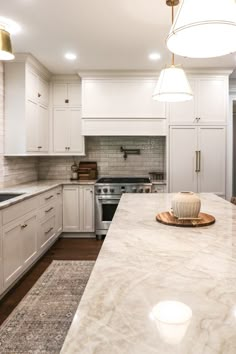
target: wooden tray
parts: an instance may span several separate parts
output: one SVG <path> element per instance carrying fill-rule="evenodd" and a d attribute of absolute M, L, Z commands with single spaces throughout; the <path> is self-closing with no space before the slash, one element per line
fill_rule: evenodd
<path fill-rule="evenodd" d="M 157 214 L 156 219 L 159 222 L 168 225 L 180 227 L 201 227 L 210 225 L 216 222 L 214 216 L 204 213 L 199 212 L 199 218 L 190 220 L 191 219 L 179 219 L 172 215 L 170 212 L 169 213 L 168 211 Z"/>

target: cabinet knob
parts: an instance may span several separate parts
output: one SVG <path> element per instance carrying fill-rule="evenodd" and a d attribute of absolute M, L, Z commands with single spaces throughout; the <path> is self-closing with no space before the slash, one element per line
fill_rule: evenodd
<path fill-rule="evenodd" d="M 38 149 L 41 149 L 42 147 L 43 146 L 38 146 Z"/>
<path fill-rule="evenodd" d="M 22 230 L 23 229 L 27 227 L 29 225 L 25 224 L 22 224 L 24 225 L 21 225 Z"/>
<path fill-rule="evenodd" d="M 69 99 L 65 99 L 65 103 L 69 103 Z"/>
<path fill-rule="evenodd" d="M 41 96 L 40 92 L 39 94 L 38 92 L 38 98 L 42 97 Z"/>

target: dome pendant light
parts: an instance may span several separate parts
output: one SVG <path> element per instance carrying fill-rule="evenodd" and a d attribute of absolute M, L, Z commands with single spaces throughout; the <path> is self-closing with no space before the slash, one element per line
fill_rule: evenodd
<path fill-rule="evenodd" d="M 183 69 L 179 66 L 175 66 L 174 59 L 174 54 L 172 54 L 172 61 L 171 66 L 166 68 L 161 71 L 158 81 L 153 93 L 152 98 L 159 101 L 166 102 L 181 102 L 190 100 L 194 97 L 189 83 L 185 73 Z M 172 7 L 172 22 L 173 24 L 174 12 L 174 6 L 179 5 L 179 0 L 166 0 L 166 4 Z"/>
<path fill-rule="evenodd" d="M 183 0 L 179 8 L 167 39 L 167 46 L 170 51 L 178 55 L 193 58 L 208 58 L 222 56 L 236 51 L 236 5 L 235 0 Z"/>
<path fill-rule="evenodd" d="M 13 60 L 15 57 L 12 52 L 12 47 L 10 37 L 10 33 L 0 26 L 0 60 Z"/>

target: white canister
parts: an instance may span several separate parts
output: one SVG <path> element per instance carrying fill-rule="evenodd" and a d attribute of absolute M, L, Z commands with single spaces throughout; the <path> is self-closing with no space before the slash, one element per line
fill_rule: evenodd
<path fill-rule="evenodd" d="M 201 206 L 201 201 L 199 197 L 194 193 L 189 191 L 183 191 L 178 193 L 177 193 L 172 200 L 171 205 L 172 210 L 174 215 L 175 216 L 179 218 L 197 218 L 199 214 Z"/>

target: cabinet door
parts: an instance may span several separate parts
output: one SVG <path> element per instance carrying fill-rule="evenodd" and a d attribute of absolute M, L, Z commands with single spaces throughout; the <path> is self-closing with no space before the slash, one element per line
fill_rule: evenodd
<path fill-rule="evenodd" d="M 95 231 L 94 226 L 94 187 L 92 186 L 80 186 L 80 219 L 82 220 L 81 231 L 84 232 L 93 232 Z"/>
<path fill-rule="evenodd" d="M 26 122 L 26 147 L 28 152 L 36 152 L 40 151 L 39 147 L 38 136 L 38 107 L 37 103 L 33 102 L 34 101 L 27 100 L 26 105 L 26 115 L 27 113 Z"/>
<path fill-rule="evenodd" d="M 68 103 L 66 103 L 66 99 L 68 99 L 67 88 L 67 84 L 61 83 L 57 83 L 53 84 L 53 102 L 54 106 L 64 106 Z"/>
<path fill-rule="evenodd" d="M 59 234 L 62 232 L 63 218 L 63 209 L 62 194 L 62 190 L 58 190 L 57 192 L 56 209 L 56 233 Z"/>
<path fill-rule="evenodd" d="M 198 90 L 197 111 L 197 115 L 200 119 L 199 120 L 199 124 L 222 124 L 226 123 L 226 102 L 227 98 L 226 94 L 227 90 L 226 82 L 225 78 L 198 78 Z"/>
<path fill-rule="evenodd" d="M 225 154 L 225 127 L 199 127 L 198 142 L 199 150 L 201 155 L 200 162 L 199 183 L 199 192 L 211 192 L 223 196 L 225 195 Z"/>
<path fill-rule="evenodd" d="M 40 250 L 44 250 L 48 245 L 52 239 L 56 236 L 56 219 L 55 214 L 45 221 L 40 223 L 39 230 L 39 234 L 38 232 L 39 238 L 39 244 L 38 246 Z"/>
<path fill-rule="evenodd" d="M 82 131 L 81 133 L 82 128 L 81 119 L 81 110 L 76 108 L 72 109 L 72 107 L 69 111 L 70 120 L 69 127 L 69 151 L 67 152 L 74 153 L 83 153 L 84 151 L 84 137 L 82 137 Z"/>
<path fill-rule="evenodd" d="M 80 231 L 79 207 L 79 189 L 76 185 L 76 187 L 70 186 L 65 186 L 63 189 L 63 231 L 68 231 L 76 232 Z"/>
<path fill-rule="evenodd" d="M 21 227 L 21 235 L 18 235 L 21 237 L 22 247 L 23 265 L 26 267 L 31 264 L 35 257 L 36 257 L 37 249 L 37 222 L 35 213 L 24 220 Z"/>
<path fill-rule="evenodd" d="M 56 108 L 55 110 L 54 108 L 53 125 L 53 151 L 56 153 L 64 153 L 68 152 L 69 143 L 68 140 L 68 133 L 70 122 L 70 112 L 65 108 Z"/>
<path fill-rule="evenodd" d="M 40 77 L 38 79 L 38 101 L 41 105 L 48 106 L 49 100 L 49 85 L 47 81 Z"/>
<path fill-rule="evenodd" d="M 169 118 L 170 124 L 190 124 L 197 123 L 196 119 L 195 106 L 197 99 L 196 84 L 196 80 L 192 79 L 193 80 L 189 80 L 193 93 L 193 99 L 189 101 L 172 103 L 169 104 Z"/>
<path fill-rule="evenodd" d="M 47 107 L 39 105 L 38 108 L 38 150 L 41 152 L 47 152 L 48 150 L 49 130 L 49 122 L 48 111 Z"/>
<path fill-rule="evenodd" d="M 3 228 L 3 244 L 2 242 L 3 248 L 3 280 L 4 288 L 6 288 L 19 276 L 22 271 L 23 267 L 22 249 L 21 230 L 22 232 L 21 226 L 18 221 L 16 223 L 12 223 L 10 226 Z"/>
<path fill-rule="evenodd" d="M 29 99 L 36 103 L 37 101 L 38 103 L 38 77 L 37 73 L 32 70 L 34 69 L 28 68 L 26 71 L 26 91 L 27 99 Z"/>
<path fill-rule="evenodd" d="M 69 83 L 67 86 L 67 91 L 69 102 L 68 101 L 69 106 L 81 106 L 81 84 Z"/>
<path fill-rule="evenodd" d="M 170 174 L 170 192 L 189 191 L 197 192 L 197 183 L 196 162 L 197 140 L 197 128 L 192 126 L 180 127 L 182 126 L 170 127 L 170 168 L 169 166 Z"/>

